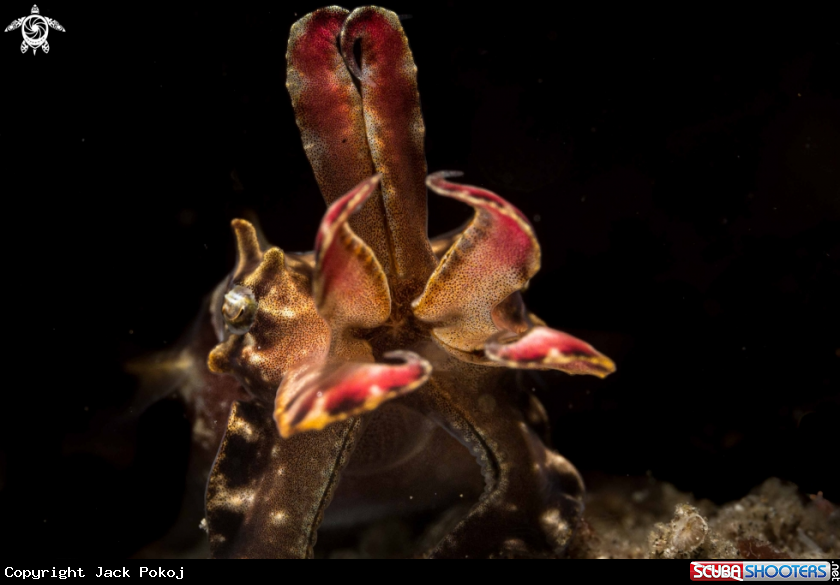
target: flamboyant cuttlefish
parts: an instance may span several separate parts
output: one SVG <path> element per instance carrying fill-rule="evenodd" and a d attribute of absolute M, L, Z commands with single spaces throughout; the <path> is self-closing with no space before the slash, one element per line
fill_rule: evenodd
<path fill-rule="evenodd" d="M 428 505 L 432 492 L 442 504 L 472 490 L 478 501 L 424 553 L 432 557 L 542 556 L 563 554 L 582 510 L 583 484 L 574 466 L 547 446 L 546 415 L 536 397 L 509 384 L 504 374 L 511 368 L 548 369 L 603 377 L 614 371 L 613 362 L 585 342 L 551 328 L 525 309 L 520 293 L 540 267 L 540 249 L 527 217 L 501 197 L 480 188 L 451 183 L 452 172 L 427 173 L 423 146 L 424 132 L 413 58 L 397 15 L 384 9 L 369 6 L 352 12 L 333 6 L 310 13 L 292 26 L 287 55 L 287 84 L 307 155 L 328 206 L 310 254 L 291 254 L 263 244 L 251 223 L 234 219 L 238 265 L 212 296 L 208 324 L 198 333 L 188 354 L 210 358 L 187 389 L 196 442 L 208 468 L 215 453 L 206 493 L 206 525 L 213 557 L 310 557 L 327 505 L 340 508 L 339 521 L 353 523 L 383 512 L 408 513 Z M 427 234 L 426 188 L 474 207 L 475 216 L 461 232 L 429 241 Z"/>

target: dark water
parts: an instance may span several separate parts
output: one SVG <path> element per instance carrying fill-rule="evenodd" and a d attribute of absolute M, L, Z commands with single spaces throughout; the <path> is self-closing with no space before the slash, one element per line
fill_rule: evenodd
<path fill-rule="evenodd" d="M 420 72 L 429 169 L 463 169 L 467 181 L 496 190 L 532 217 L 543 248 L 543 268 L 525 297 L 532 310 L 554 326 L 585 338 L 617 361 L 619 372 L 605 381 L 546 374 L 520 382 L 536 389 L 552 417 L 556 446 L 583 471 L 653 476 L 720 502 L 735 498 L 773 474 L 840 501 L 836 464 L 840 352 L 840 38 L 819 15 L 795 14 L 759 22 L 756 14 L 700 14 L 683 7 L 672 13 L 586 11 L 567 6 L 548 13 L 536 3 L 518 2 L 502 12 L 476 3 L 403 3 L 387 6 L 412 17 L 405 25 Z M 68 30 L 50 33 L 51 53 L 20 55 L 18 31 L 0 36 L 5 268 L 6 378 L 0 448 L 0 519 L 8 554 L 129 555 L 167 530 L 179 507 L 190 430 L 176 402 L 162 402 L 140 418 L 136 443 L 115 439 L 127 426 L 114 415 L 130 401 L 135 386 L 119 365 L 127 358 L 172 345 L 197 311 L 200 299 L 232 265 L 231 218 L 255 212 L 271 241 L 289 250 L 310 249 L 324 208 L 302 150 L 284 84 L 286 35 L 292 21 L 318 5 L 241 2 L 219 8 L 196 2 L 172 5 L 121 4 L 104 13 L 72 1 L 39 6 Z M 447 231 L 470 217 L 467 207 L 431 196 L 430 233 Z M 10 22 L 30 9 L 6 4 L 0 16 Z"/>

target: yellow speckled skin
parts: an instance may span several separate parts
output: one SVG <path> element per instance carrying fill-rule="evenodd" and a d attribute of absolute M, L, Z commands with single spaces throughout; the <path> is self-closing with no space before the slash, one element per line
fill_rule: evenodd
<path fill-rule="evenodd" d="M 429 187 L 474 207 L 477 214 L 463 231 L 430 241 L 426 232 L 426 166 L 423 148 L 424 132 L 414 62 L 402 27 L 395 13 L 372 6 L 349 11 L 332 6 L 310 13 L 294 25 L 289 38 L 287 84 L 305 148 L 328 206 L 311 255 L 289 255 L 275 247 L 261 247 L 254 227 L 242 220 L 232 222 L 238 250 L 237 266 L 216 298 L 214 320 L 221 341 L 208 355 L 209 370 L 234 377 L 249 395 L 233 404 L 207 489 L 206 506 L 211 552 L 216 557 L 312 557 L 318 528 L 344 471 L 352 490 L 338 500 L 347 512 L 338 519 L 365 518 L 365 511 L 385 507 L 396 513 L 411 511 L 403 494 L 423 495 L 432 490 L 446 506 L 459 495 L 474 493 L 478 502 L 445 537 L 424 553 L 432 557 L 561 556 L 579 520 L 584 486 L 574 466 L 548 447 L 547 416 L 535 397 L 508 384 L 507 368 L 536 368 L 605 375 L 614 370 L 612 362 L 582 341 L 548 328 L 525 309 L 520 292 L 539 268 L 540 250 L 530 224 L 516 208 L 494 193 L 446 182 L 446 172 L 428 177 Z M 387 486 L 397 497 L 364 495 L 365 488 Z M 354 55 L 354 45 L 361 48 L 360 62 Z M 432 475 L 422 465 L 439 466 Z"/>

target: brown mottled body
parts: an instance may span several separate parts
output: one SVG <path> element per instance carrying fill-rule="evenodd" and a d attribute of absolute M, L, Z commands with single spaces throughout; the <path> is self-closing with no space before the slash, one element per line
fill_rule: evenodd
<path fill-rule="evenodd" d="M 317 235 L 314 255 L 298 256 L 260 245 L 254 227 L 239 219 L 233 223 L 240 259 L 214 315 L 221 343 L 208 354 L 210 370 L 235 377 L 249 394 L 234 404 L 207 488 L 207 519 L 212 555 L 228 557 L 311 557 L 320 521 L 344 471 L 347 479 L 336 503 L 343 508 L 335 523 L 361 522 L 388 512 L 403 514 L 435 505 L 430 499 L 410 496 L 414 492 L 442 494 L 436 505 L 450 505 L 455 495 L 479 494 L 477 503 L 442 540 L 425 553 L 433 557 L 552 556 L 563 553 L 581 513 L 583 485 L 573 465 L 549 448 L 545 412 L 537 399 L 507 383 L 506 368 L 552 369 L 603 376 L 615 370 L 611 361 L 586 343 L 544 325 L 526 310 L 520 292 L 539 268 L 540 249 L 525 215 L 496 194 L 446 181 L 453 173 L 427 175 L 423 146 L 424 131 L 413 59 L 397 15 L 372 6 L 349 12 L 333 6 L 310 13 L 293 26 L 289 42 L 287 82 L 306 151 L 328 206 Z M 476 216 L 463 231 L 430 241 L 426 233 L 426 186 L 475 207 Z M 388 492 L 364 493 L 367 486 L 388 486 Z"/>
<path fill-rule="evenodd" d="M 312 556 L 318 527 L 337 483 L 340 471 L 350 457 L 362 422 L 358 419 L 335 424 L 317 433 L 303 433 L 280 441 L 273 421 L 258 404 L 236 403 L 230 414 L 226 432 L 207 489 L 207 522 L 210 529 L 210 543 L 214 556 L 229 557 L 305 558 Z"/>

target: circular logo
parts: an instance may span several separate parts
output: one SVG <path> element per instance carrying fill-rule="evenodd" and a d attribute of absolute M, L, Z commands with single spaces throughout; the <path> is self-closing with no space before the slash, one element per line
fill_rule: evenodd
<path fill-rule="evenodd" d="M 48 35 L 49 27 L 45 18 L 37 14 L 32 14 L 25 18 L 22 24 L 22 31 L 25 42 L 32 48 L 36 48 L 40 46 L 45 42 Z"/>

